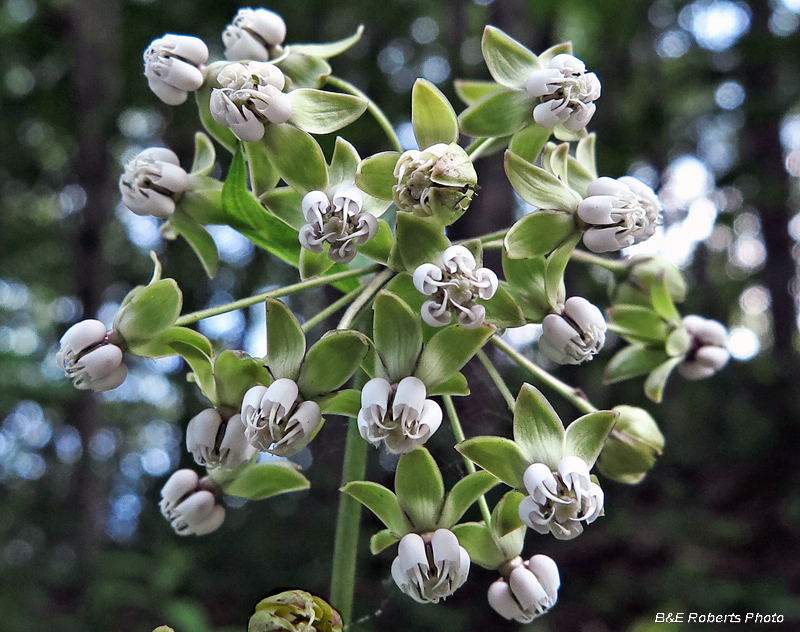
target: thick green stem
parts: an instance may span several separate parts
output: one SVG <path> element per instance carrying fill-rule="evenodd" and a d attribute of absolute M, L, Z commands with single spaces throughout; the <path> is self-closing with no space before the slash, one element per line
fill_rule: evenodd
<path fill-rule="evenodd" d="M 454 406 L 451 395 L 443 395 L 442 397 L 445 407 L 456 441 L 460 443 L 466 438 L 457 413 Z M 491 515 L 485 498 L 482 494 L 478 500 L 480 510 L 486 525 L 490 525 Z M 476 470 L 475 466 L 468 458 L 463 457 L 467 471 L 473 474 Z"/>
<path fill-rule="evenodd" d="M 347 293 L 311 318 L 304 322 L 302 326 L 303 331 L 307 332 L 315 326 L 320 323 L 343 307 L 355 300 L 360 293 L 367 287 L 365 285 L 361 285 L 348 293 Z"/>
<path fill-rule="evenodd" d="M 477 355 L 479 360 L 500 392 L 506 402 L 509 408 L 513 413 L 515 406 L 515 399 L 505 382 L 489 358 L 483 350 L 478 350 Z"/>
<path fill-rule="evenodd" d="M 588 400 L 582 391 L 563 382 L 525 357 L 502 339 L 496 335 L 491 338 L 491 342 L 502 351 L 521 366 L 529 371 L 541 381 L 547 385 L 573 404 L 584 413 L 591 413 L 597 410 Z"/>
<path fill-rule="evenodd" d="M 402 153 L 403 149 L 402 145 L 390 121 L 379 107 L 363 92 L 348 82 L 340 78 L 331 75 L 327 79 L 327 84 L 348 93 L 368 101 L 368 110 L 372 115 L 383 130 L 395 150 Z"/>
<path fill-rule="evenodd" d="M 623 262 L 619 260 L 614 260 L 602 257 L 590 252 L 576 249 L 571 253 L 571 259 L 584 263 L 593 264 L 607 269 L 616 274 L 623 274 L 629 267 Z"/>
<path fill-rule="evenodd" d="M 361 503 L 347 494 L 340 493 L 331 581 L 330 602 L 339 612 L 346 623 L 351 621 L 358 547 Z M 342 487 L 350 482 L 364 479 L 366 471 L 367 452 L 369 445 L 360 435 L 357 424 L 351 421 L 348 427 L 342 477 Z"/>
<path fill-rule="evenodd" d="M 359 296 L 357 300 L 350 305 L 337 326 L 337 329 L 348 329 L 359 315 L 362 310 L 391 278 L 396 273 L 392 270 L 387 268 L 379 274 L 364 288 L 363 293 Z"/>
<path fill-rule="evenodd" d="M 455 243 L 459 244 L 463 244 L 477 239 L 479 241 L 483 244 L 487 244 L 493 242 L 504 239 L 505 236 L 509 229 L 508 227 L 504 229 L 500 230 L 475 238 L 464 239 Z"/>
<path fill-rule="evenodd" d="M 382 267 L 379 263 L 366 267 L 314 278 L 299 283 L 256 295 L 223 305 L 187 314 L 177 319 L 175 326 L 182 326 L 191 324 L 210 317 L 248 307 L 264 301 L 268 298 L 276 298 L 292 294 L 301 291 L 325 285 L 349 278 L 358 277 L 379 271 Z"/>

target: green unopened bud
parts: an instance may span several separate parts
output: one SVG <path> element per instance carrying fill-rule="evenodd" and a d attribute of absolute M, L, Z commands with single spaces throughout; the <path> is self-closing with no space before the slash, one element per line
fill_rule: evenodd
<path fill-rule="evenodd" d="M 175 632 L 174 629 L 166 625 L 162 625 L 153 630 L 153 632 Z"/>
<path fill-rule="evenodd" d="M 125 298 L 114 320 L 113 327 L 123 338 L 134 352 L 137 345 L 145 344 L 173 325 L 180 314 L 182 303 L 182 293 L 174 279 L 163 279 L 152 282 L 146 286 L 137 286 Z"/>
<path fill-rule="evenodd" d="M 274 596 L 266 598 L 257 604 L 255 613 L 249 621 L 248 632 L 341 632 L 343 625 L 342 619 L 338 612 L 322 599 L 300 590 L 293 590 L 284 592 Z"/>
<path fill-rule="evenodd" d="M 675 302 L 681 302 L 685 299 L 687 288 L 680 270 L 671 262 L 663 256 L 654 254 L 635 255 L 626 261 L 628 268 L 628 276 L 617 287 L 614 298 L 615 303 L 650 305 L 650 292 L 655 282 L 663 275 L 668 292 Z"/>
<path fill-rule="evenodd" d="M 620 483 L 635 484 L 640 482 L 655 463 L 656 459 L 663 451 L 665 440 L 656 422 L 648 412 L 640 408 L 622 405 L 612 409 L 620 413 L 619 419 L 602 450 L 598 463 L 598 469 L 605 476 Z"/>

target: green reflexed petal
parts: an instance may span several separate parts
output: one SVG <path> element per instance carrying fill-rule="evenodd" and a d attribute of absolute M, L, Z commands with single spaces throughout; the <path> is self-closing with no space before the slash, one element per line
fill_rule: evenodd
<path fill-rule="evenodd" d="M 542 169 L 533 165 L 508 150 L 505 155 L 505 171 L 514 189 L 525 201 L 540 209 L 557 210 L 574 213 L 582 200 L 580 196 L 553 175 Z"/>
<path fill-rule="evenodd" d="M 524 493 L 513 490 L 506 493 L 494 508 L 491 515 L 491 528 L 497 535 L 499 539 L 524 526 L 519 516 L 518 510 L 520 502 L 526 497 Z"/>
<path fill-rule="evenodd" d="M 566 430 L 565 455 L 577 456 L 585 461 L 591 470 L 619 416 L 616 411 L 598 411 L 578 418 L 569 425 Z"/>
<path fill-rule="evenodd" d="M 235 410 L 239 410 L 245 394 L 251 387 L 258 385 L 270 385 L 270 374 L 260 361 L 253 358 L 243 351 L 225 350 L 214 359 L 213 371 L 217 395 L 217 405 L 224 406 Z"/>
<path fill-rule="evenodd" d="M 310 488 L 310 482 L 291 464 L 284 462 L 285 464 L 268 463 L 254 464 L 248 467 L 223 488 L 226 494 L 250 500 L 260 500 L 281 494 Z"/>
<path fill-rule="evenodd" d="M 516 401 L 514 412 L 514 438 L 527 458 L 529 463 L 544 463 L 554 470 L 563 456 L 565 431 L 561 420 L 549 402 L 539 390 L 529 384 L 523 384 Z"/>
<path fill-rule="evenodd" d="M 351 377 L 366 355 L 370 345 L 368 338 L 359 332 L 346 330 L 329 332 L 309 349 L 300 371 L 298 386 L 302 395 L 307 398 L 331 392 L 339 388 Z"/>
<path fill-rule="evenodd" d="M 387 379 L 392 383 L 396 383 L 413 373 L 422 349 L 423 336 L 420 317 L 400 297 L 387 291 L 382 291 L 375 300 L 374 307 L 373 335 L 375 347 L 380 355 L 387 372 Z"/>
<path fill-rule="evenodd" d="M 455 90 L 460 99 L 467 105 L 469 105 L 492 93 L 503 87 L 494 81 L 466 80 L 457 79 L 454 83 Z"/>
<path fill-rule="evenodd" d="M 520 447 L 515 442 L 505 438 L 492 436 L 482 436 L 468 439 L 456 445 L 457 450 L 476 464 L 513 488 L 524 489 L 523 476 L 530 462 Z"/>
<path fill-rule="evenodd" d="M 336 137 L 334 151 L 329 170 L 329 189 L 332 194 L 341 186 L 355 183 L 355 175 L 360 161 L 360 157 L 354 146 L 346 140 L 340 137 Z"/>
<path fill-rule="evenodd" d="M 444 497 L 444 486 L 440 470 L 428 450 L 423 447 L 418 447 L 410 452 L 403 455 L 398 462 L 395 478 L 395 491 L 400 506 L 419 532 L 431 531 L 435 528 L 440 514 Z"/>
<path fill-rule="evenodd" d="M 328 176 L 327 167 L 323 153 L 319 145 L 308 133 L 288 124 L 276 125 L 272 124 L 265 126 L 264 142 L 269 152 L 270 161 L 284 180 L 294 189 L 304 195 L 310 191 L 317 190 L 326 191 L 328 186 Z"/>
<path fill-rule="evenodd" d="M 218 270 L 219 254 L 213 238 L 203 226 L 189 215 L 178 210 L 169 218 L 169 224 L 174 231 L 185 239 L 198 257 L 208 277 L 212 278 Z"/>
<path fill-rule="evenodd" d="M 364 29 L 364 25 L 359 25 L 355 33 L 350 36 L 337 41 L 326 43 L 304 44 L 295 44 L 291 45 L 291 50 L 310 56 L 325 59 L 339 55 L 353 47 L 361 39 Z"/>
<path fill-rule="evenodd" d="M 496 27 L 486 26 L 482 37 L 481 46 L 484 59 L 493 78 L 499 83 L 510 88 L 524 89 L 528 78 L 531 73 L 542 68 L 542 65 L 534 54 L 526 47 Z"/>
<path fill-rule="evenodd" d="M 412 526 L 401 508 L 397 498 L 389 489 L 376 483 L 365 481 L 355 481 L 347 484 L 341 490 L 360 502 L 377 516 L 386 526 L 391 533 L 399 538 L 412 530 Z"/>
<path fill-rule="evenodd" d="M 668 360 L 652 371 L 645 382 L 644 389 L 646 396 L 651 400 L 659 404 L 663 398 L 663 392 L 667 381 L 671 373 L 684 359 L 683 357 L 677 357 Z"/>
<path fill-rule="evenodd" d="M 458 325 L 450 325 L 437 331 L 424 347 L 414 375 L 423 381 L 428 389 L 432 389 L 449 379 L 466 364 L 497 330 L 491 325 L 484 324 L 474 329 L 466 329 Z"/>
<path fill-rule="evenodd" d="M 379 153 L 364 159 L 358 165 L 355 181 L 358 187 L 363 191 L 379 199 L 392 200 L 393 195 L 392 189 L 397 183 L 397 179 L 394 175 L 394 170 L 400 156 L 398 152 L 389 151 Z"/>
<path fill-rule="evenodd" d="M 517 132 L 527 125 L 533 123 L 532 112 L 537 100 L 531 97 L 524 91 L 509 89 L 502 89 L 487 95 L 471 105 L 459 115 L 459 122 L 462 133 L 470 136 L 481 137 L 501 137 L 508 136 Z"/>
<path fill-rule="evenodd" d="M 484 494 L 497 485 L 500 481 L 488 471 L 478 471 L 465 476 L 456 483 L 446 497 L 438 523 L 439 528 L 450 528 L 457 523 L 471 506 Z"/>
<path fill-rule="evenodd" d="M 287 93 L 292 105 L 292 112 L 289 122 L 304 131 L 313 134 L 327 134 L 339 130 L 359 118 L 366 110 L 368 105 L 367 101 L 356 96 L 307 88 L 301 88 Z"/>
<path fill-rule="evenodd" d="M 208 135 L 201 132 L 196 132 L 195 137 L 195 150 L 193 162 L 190 174 L 197 176 L 206 176 L 213 170 L 216 160 L 216 153 L 212 142 Z"/>
<path fill-rule="evenodd" d="M 453 527 L 452 532 L 457 536 L 460 545 L 466 549 L 472 562 L 484 568 L 495 570 L 504 564 L 507 558 L 500 549 L 490 529 L 482 523 L 462 523 Z"/>
<path fill-rule="evenodd" d="M 504 242 L 505 249 L 510 259 L 527 259 L 541 255 L 547 255 L 564 242 L 576 229 L 574 217 L 568 213 L 556 211 L 536 211 L 525 216 L 514 224 L 507 233 Z"/>
<path fill-rule="evenodd" d="M 266 299 L 267 351 L 267 361 L 274 379 L 280 378 L 297 379 L 306 349 L 306 342 L 305 335 L 297 319 L 291 310 L 278 299 Z"/>
<path fill-rule="evenodd" d="M 458 141 L 458 123 L 455 111 L 445 96 L 435 85 L 428 81 L 420 78 L 414 84 L 412 91 L 412 123 L 419 148 L 426 148 L 439 143 L 453 143 Z"/>
<path fill-rule="evenodd" d="M 641 345 L 630 345 L 617 352 L 611 359 L 606 367 L 603 378 L 605 383 L 609 384 L 639 376 L 650 372 L 663 363 L 668 359 L 667 353 L 660 349 L 647 348 Z"/>

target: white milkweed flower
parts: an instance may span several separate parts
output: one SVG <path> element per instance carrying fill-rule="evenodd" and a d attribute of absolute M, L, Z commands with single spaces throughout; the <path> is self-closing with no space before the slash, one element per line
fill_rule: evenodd
<path fill-rule="evenodd" d="M 603 314 L 597 307 L 582 297 L 571 297 L 566 301 L 560 314 L 549 314 L 544 318 L 542 335 L 539 340 L 539 349 L 551 361 L 561 364 L 578 364 L 591 359 L 598 353 L 605 343 L 607 327 Z"/>
<path fill-rule="evenodd" d="M 245 435 L 249 444 L 261 451 L 265 451 L 277 456 L 286 457 L 295 455 L 307 446 L 321 422 L 321 411 L 319 405 L 312 401 L 298 401 L 299 392 L 296 382 L 287 378 L 281 378 L 274 381 L 269 387 L 255 386 L 248 390 L 242 402 L 241 416 L 245 424 Z"/>
<path fill-rule="evenodd" d="M 406 453 L 423 444 L 439 429 L 443 415 L 438 403 L 426 398 L 426 388 L 424 383 L 416 377 L 406 377 L 394 386 L 382 378 L 373 378 L 363 387 L 361 395 L 361 407 L 357 419 L 359 431 L 362 437 L 373 445 L 378 446 L 383 440 L 388 451 L 394 453 Z"/>
<path fill-rule="evenodd" d="M 600 486 L 592 481 L 587 464 L 583 459 L 575 456 L 565 456 L 558 464 L 557 472 L 552 472 L 548 466 L 542 463 L 535 463 L 527 468 L 523 478 L 525 487 L 530 495 L 521 501 L 519 508 L 519 515 L 524 524 L 541 534 L 551 533 L 556 539 L 567 540 L 577 537 L 583 530 L 582 522 L 590 524 L 603 514 L 604 494 Z"/>
<path fill-rule="evenodd" d="M 460 546 L 457 537 L 449 529 L 439 529 L 434 532 L 420 535 L 413 533 L 405 535 L 399 543 L 398 556 L 394 559 L 391 569 L 393 579 L 402 592 L 420 603 L 437 603 L 451 595 L 466 581 L 471 561 L 466 550 Z"/>
<path fill-rule="evenodd" d="M 254 142 L 263 138 L 265 124 L 282 124 L 288 120 L 292 112 L 292 106 L 288 96 L 282 92 L 285 85 L 285 78 L 281 70 L 273 64 L 256 61 L 242 63 L 237 62 L 226 65 L 218 74 L 216 79 L 220 86 L 212 91 L 210 102 L 210 112 L 216 122 L 231 129 L 237 137 L 246 142 Z"/>
<path fill-rule="evenodd" d="M 595 73 L 586 73 L 585 63 L 571 54 L 562 53 L 553 57 L 547 68 L 535 71 L 529 75 L 526 84 L 527 91 L 531 96 L 541 98 L 542 102 L 534 108 L 533 115 L 535 122 L 543 127 L 552 128 L 560 124 L 572 131 L 578 131 L 586 127 L 596 110 L 594 102 L 601 96 L 601 84 Z"/>
<path fill-rule="evenodd" d="M 201 466 L 209 468 L 220 468 L 226 470 L 234 470 L 249 460 L 255 452 L 254 448 L 248 444 L 245 434 L 245 428 L 239 413 L 226 420 L 216 409 L 210 408 L 203 411 L 191 419 L 186 429 L 186 441 L 187 449 L 193 456 L 196 463 Z"/>
<path fill-rule="evenodd" d="M 206 535 L 218 529 L 223 523 L 225 516 L 225 509 L 215 501 L 219 491 L 218 486 L 207 478 L 201 480 L 193 470 L 183 469 L 173 473 L 162 488 L 159 506 L 162 514 L 169 522 L 178 535 Z"/>
<path fill-rule="evenodd" d="M 190 184 L 187 172 L 181 168 L 177 154 L 166 148 L 154 147 L 143 150 L 127 163 L 119 180 L 119 187 L 123 202 L 128 209 L 139 215 L 151 215 L 161 219 L 167 219 L 174 213 L 176 204 L 175 198 L 185 192 Z"/>
<path fill-rule="evenodd" d="M 692 343 L 686 358 L 678 367 L 678 371 L 684 378 L 692 380 L 704 379 L 713 375 L 727 364 L 730 354 L 726 348 L 727 330 L 722 323 L 695 315 L 688 315 L 683 318 L 683 324 L 692 338 Z"/>
<path fill-rule="evenodd" d="M 179 105 L 185 102 L 189 92 L 197 91 L 204 84 L 205 78 L 201 66 L 208 60 L 209 52 L 204 42 L 198 38 L 184 35 L 167 34 L 153 41 L 144 52 L 144 74 L 152 91 L 167 105 Z"/>
<path fill-rule="evenodd" d="M 657 195 L 650 187 L 634 177 L 626 176 L 616 179 L 601 176 L 587 186 L 587 196 L 578 206 L 578 217 L 589 225 L 583 237 L 583 242 L 588 249 L 599 253 L 617 251 L 648 239 L 653 236 L 660 221 L 662 206 Z"/>
<path fill-rule="evenodd" d="M 307 223 L 299 230 L 299 240 L 303 248 L 316 253 L 322 253 L 325 241 L 330 244 L 328 255 L 331 260 L 345 264 L 350 262 L 357 255 L 357 247 L 365 244 L 376 236 L 379 228 L 377 220 L 371 213 L 362 212 L 363 202 L 363 193 L 354 185 L 347 184 L 340 187 L 335 191 L 331 201 L 324 191 L 312 191 L 305 195 L 302 201 L 302 210 Z"/>
<path fill-rule="evenodd" d="M 60 340 L 60 348 L 56 358 L 58 365 L 73 382 L 74 386 L 81 390 L 91 390 L 101 392 L 114 389 L 121 385 L 128 373 L 127 366 L 123 362 L 123 349 L 110 340 L 120 340 L 119 334 L 107 331 L 105 325 L 97 320 L 90 319 L 79 322 L 68 329 Z"/>
<path fill-rule="evenodd" d="M 484 322 L 486 312 L 484 307 L 475 301 L 479 298 L 487 301 L 494 296 L 498 287 L 498 280 L 496 274 L 488 268 L 478 268 L 473 254 L 465 246 L 456 245 L 446 249 L 442 256 L 444 268 L 431 263 L 423 264 L 417 267 L 413 275 L 413 283 L 418 291 L 433 298 L 425 302 L 421 309 L 421 316 L 426 323 L 435 327 L 447 326 L 452 321 L 452 313 L 456 313 L 458 324 L 469 329 L 476 328 Z"/>
<path fill-rule="evenodd" d="M 538 554 L 524 562 L 518 557 L 509 563 L 512 569 L 507 579 L 499 579 L 490 586 L 488 593 L 488 600 L 491 607 L 504 618 L 522 623 L 529 623 L 546 612 L 556 604 L 560 585 L 560 575 L 556 564 L 549 556 Z"/>
<path fill-rule="evenodd" d="M 249 8 L 242 8 L 236 14 L 231 24 L 226 27 L 222 34 L 222 38 L 225 48 L 225 58 L 231 61 L 249 60 L 262 61 L 269 61 L 272 52 L 283 43 L 286 36 L 286 25 L 282 17 L 275 12 L 262 8 L 255 9 Z"/>

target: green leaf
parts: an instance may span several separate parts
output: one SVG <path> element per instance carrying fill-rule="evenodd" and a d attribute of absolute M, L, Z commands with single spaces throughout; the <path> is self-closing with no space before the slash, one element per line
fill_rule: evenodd
<path fill-rule="evenodd" d="M 364 192 L 380 199 L 393 200 L 393 188 L 397 183 L 397 179 L 394 175 L 394 170 L 400 156 L 398 152 L 390 151 L 376 154 L 361 161 L 358 166 L 355 178 L 356 185 Z"/>
<path fill-rule="evenodd" d="M 360 40 L 364 30 L 364 25 L 359 25 L 355 33 L 347 38 L 328 43 L 306 44 L 295 44 L 290 47 L 292 51 L 306 55 L 325 59 L 339 55 L 354 46 Z"/>
<path fill-rule="evenodd" d="M 460 545 L 466 549 L 472 562 L 484 568 L 494 571 L 506 562 L 506 557 L 499 548 L 489 528 L 482 523 L 471 522 L 457 525 L 453 527 L 452 532 L 457 536 Z"/>
<path fill-rule="evenodd" d="M 465 104 L 469 105 L 477 101 L 491 93 L 501 88 L 500 84 L 493 81 L 475 80 L 464 80 L 458 79 L 454 81 L 455 92 Z"/>
<path fill-rule="evenodd" d="M 391 228 L 385 220 L 378 220 L 378 232 L 374 238 L 365 244 L 359 247 L 359 253 L 371 259 L 380 263 L 386 264 L 389 258 L 394 241 L 394 239 Z"/>
<path fill-rule="evenodd" d="M 398 213 L 396 227 L 396 244 L 404 266 L 407 270 L 412 271 L 423 263 L 440 261 L 442 252 L 451 245 L 444 233 L 442 227 L 436 223 L 416 216 L 410 213 Z"/>
<path fill-rule="evenodd" d="M 180 314 L 182 303 L 182 293 L 174 279 L 163 279 L 137 290 L 135 297 L 119 310 L 114 320 L 113 328 L 118 331 L 125 341 L 132 346 L 149 341 L 172 326 Z"/>
<path fill-rule="evenodd" d="M 494 26 L 485 26 L 481 44 L 483 56 L 492 77 L 499 83 L 509 88 L 524 89 L 529 75 L 533 72 L 542 68 L 535 54 L 522 44 Z"/>
<path fill-rule="evenodd" d="M 666 273 L 662 272 L 654 282 L 651 289 L 651 298 L 654 310 L 666 320 L 673 323 L 681 323 L 681 318 L 680 314 L 676 308 L 668 288 L 666 280 Z"/>
<path fill-rule="evenodd" d="M 647 397 L 656 403 L 660 403 L 663 398 L 663 392 L 667 381 L 671 373 L 684 359 L 682 356 L 675 358 L 671 358 L 653 370 L 645 381 L 644 390 Z"/>
<path fill-rule="evenodd" d="M 576 157 L 578 162 L 586 171 L 592 179 L 597 179 L 597 174 L 595 153 L 596 139 L 596 133 L 591 133 L 581 139 L 578 143 L 576 149 Z"/>
<path fill-rule="evenodd" d="M 427 391 L 428 397 L 438 395 L 443 395 L 466 396 L 470 394 L 469 386 L 466 377 L 460 372 L 454 375 L 434 388 Z"/>
<path fill-rule="evenodd" d="M 326 248 L 322 253 L 315 253 L 303 248 L 300 252 L 300 258 L 299 267 L 301 280 L 309 279 L 324 273 L 332 267 L 334 263 L 327 255 L 328 249 Z"/>
<path fill-rule="evenodd" d="M 556 470 L 559 462 L 563 456 L 565 431 L 561 420 L 549 402 L 538 389 L 526 383 L 521 388 L 515 403 L 513 432 L 515 441 L 527 458 L 529 463 L 543 463 L 549 466 L 552 470 Z"/>
<path fill-rule="evenodd" d="M 208 277 L 212 278 L 218 270 L 219 254 L 213 238 L 203 226 L 189 215 L 178 210 L 169 218 L 169 224 L 176 233 L 184 238 L 194 251 L 201 263 Z"/>
<path fill-rule="evenodd" d="M 424 79 L 420 78 L 415 81 L 412 91 L 412 124 L 418 145 L 422 149 L 441 143 L 453 143 L 459 141 L 458 122 L 455 111 L 445 95 L 432 83 Z"/>
<path fill-rule="evenodd" d="M 663 350 L 649 348 L 639 345 L 631 345 L 624 348 L 614 355 L 606 366 L 603 378 L 605 384 L 610 384 L 648 373 L 667 360 L 668 356 Z"/>
<path fill-rule="evenodd" d="M 661 317 L 651 309 L 635 305 L 615 305 L 606 310 L 607 316 L 613 323 L 626 330 L 622 335 L 628 339 L 645 344 L 663 343 L 668 335 L 667 325 Z"/>
<path fill-rule="evenodd" d="M 396 295 L 384 290 L 376 298 L 373 305 L 374 312 L 373 331 L 374 344 L 386 369 L 389 382 L 396 383 L 413 373 L 422 349 L 423 338 L 420 317 L 412 311 L 410 307 Z"/>
<path fill-rule="evenodd" d="M 266 300 L 267 362 L 271 373 L 274 378 L 286 378 L 297 380 L 306 350 L 306 338 L 301 326 L 292 311 L 280 300 L 270 298 Z"/>
<path fill-rule="evenodd" d="M 307 489 L 310 487 L 310 483 L 302 474 L 289 464 L 269 463 L 259 463 L 247 468 L 223 489 L 226 494 L 250 500 L 260 500 L 285 493 Z"/>
<path fill-rule="evenodd" d="M 355 331 L 344 330 L 329 332 L 309 349 L 301 368 L 298 383 L 299 389 L 305 398 L 331 392 L 339 388 L 351 377 L 366 355 L 369 348 L 369 340 L 362 334 Z"/>
<path fill-rule="evenodd" d="M 542 66 L 546 68 L 554 56 L 564 53 L 567 54 L 573 54 L 573 49 L 572 42 L 564 42 L 555 45 L 549 48 L 539 55 L 539 61 Z"/>
<path fill-rule="evenodd" d="M 549 303 L 553 307 L 565 301 L 564 274 L 566 267 L 570 260 L 571 255 L 575 247 L 582 237 L 582 233 L 576 233 L 570 237 L 551 254 L 547 259 L 547 264 L 545 276 L 545 286 Z"/>
<path fill-rule="evenodd" d="M 508 150 L 505 155 L 505 170 L 508 178 L 517 193 L 527 202 L 540 209 L 567 211 L 574 214 L 582 200 L 580 196 L 553 175 L 542 169 L 533 165 Z"/>
<path fill-rule="evenodd" d="M 242 142 L 245 151 L 253 194 L 258 197 L 274 189 L 280 180 L 280 176 L 269 160 L 268 152 L 263 142 L 256 142 L 250 143 Z"/>
<path fill-rule="evenodd" d="M 499 328 L 514 327 L 518 327 L 524 325 L 526 321 L 522 310 L 513 297 L 505 287 L 505 283 L 501 282 L 494 296 L 489 300 L 479 299 L 477 302 L 485 307 L 486 311 L 486 322 Z"/>
<path fill-rule="evenodd" d="M 319 88 L 330 75 L 332 71 L 330 65 L 322 58 L 304 53 L 293 46 L 289 46 L 285 57 L 275 62 L 275 65 L 279 67 L 289 80 L 292 87 L 299 88 Z"/>
<path fill-rule="evenodd" d="M 320 406 L 322 414 L 333 414 L 357 418 L 359 412 L 361 407 L 361 395 L 360 391 L 353 389 L 346 389 L 315 399 Z"/>
<path fill-rule="evenodd" d="M 358 168 L 360 161 L 360 157 L 354 146 L 346 140 L 337 136 L 335 143 L 334 151 L 329 168 L 329 190 L 332 194 L 341 186 L 355 183 L 355 174 Z"/>
<path fill-rule="evenodd" d="M 207 176 L 213 170 L 216 160 L 216 153 L 212 142 L 208 135 L 201 132 L 196 132 L 195 137 L 195 150 L 193 162 L 190 174 L 197 176 Z"/>
<path fill-rule="evenodd" d="M 461 131 L 466 135 L 478 137 L 499 137 L 508 136 L 520 130 L 527 125 L 533 123 L 532 112 L 536 100 L 523 91 L 508 89 L 501 89 L 486 96 L 471 105 L 459 115 L 459 123 Z"/>
<path fill-rule="evenodd" d="M 577 456 L 584 460 L 591 469 L 598 457 L 611 431 L 619 418 L 619 413 L 615 411 L 597 411 L 581 417 L 572 422 L 566 429 L 565 456 Z"/>
<path fill-rule="evenodd" d="M 400 506 L 418 531 L 423 532 L 435 529 L 442 507 L 444 496 L 444 485 L 440 471 L 434 459 L 425 447 L 418 447 L 400 457 L 395 476 L 395 492 Z"/>
<path fill-rule="evenodd" d="M 692 343 L 691 337 L 685 327 L 679 327 L 670 334 L 667 338 L 665 346 L 665 350 L 669 355 L 674 357 L 681 356 L 685 356 L 690 350 Z"/>
<path fill-rule="evenodd" d="M 525 127 L 513 135 L 509 144 L 509 150 L 524 160 L 530 163 L 534 163 L 545 146 L 551 134 L 551 130 L 540 126 L 536 124 L 532 124 Z"/>
<path fill-rule="evenodd" d="M 458 325 L 450 325 L 439 330 L 424 347 L 414 375 L 423 381 L 430 391 L 449 379 L 467 363 L 495 332 L 495 327 L 484 324 L 474 329 L 466 329 Z"/>
<path fill-rule="evenodd" d="M 526 259 L 540 255 L 547 255 L 564 242 L 566 238 L 576 231 L 575 220 L 571 214 L 557 211 L 540 210 L 527 215 L 515 223 L 509 230 L 504 240 L 504 246 L 510 259 Z"/>
<path fill-rule="evenodd" d="M 189 175 L 189 188 L 183 195 L 177 205 L 177 210 L 184 212 L 201 224 L 228 224 L 229 218 L 225 211 L 222 201 L 222 193 L 223 183 L 213 178 L 207 176 Z"/>
<path fill-rule="evenodd" d="M 399 541 L 400 538 L 392 533 L 389 529 L 385 529 L 373 535 L 370 539 L 370 550 L 373 555 L 376 555 L 390 546 Z"/>
<path fill-rule="evenodd" d="M 213 138 L 232 154 L 236 152 L 238 143 L 238 139 L 230 128 L 220 125 L 212 116 L 210 110 L 210 100 L 212 88 L 209 81 L 206 84 L 195 92 L 195 96 L 199 117 L 203 126 L 208 133 Z"/>
<path fill-rule="evenodd" d="M 519 516 L 519 506 L 521 501 L 525 498 L 525 494 L 514 490 L 511 490 L 504 495 L 494 508 L 491 515 L 491 527 L 499 539 L 524 526 Z"/>
<path fill-rule="evenodd" d="M 302 200 L 303 196 L 289 187 L 280 187 L 261 195 L 259 199 L 262 204 L 274 215 L 286 224 L 298 231 L 306 222 L 302 212 Z"/>
<path fill-rule="evenodd" d="M 519 445 L 510 439 L 493 436 L 480 436 L 465 440 L 456 445 L 457 450 L 476 464 L 513 488 L 524 489 L 523 476 L 530 462 L 526 457 Z"/>
<path fill-rule="evenodd" d="M 449 529 L 458 522 L 470 507 L 484 494 L 498 484 L 499 480 L 487 471 L 478 471 L 467 475 L 456 483 L 446 497 L 438 522 L 437 527 Z"/>
<path fill-rule="evenodd" d="M 341 488 L 342 493 L 346 493 L 360 502 L 374 513 L 386 526 L 391 533 L 399 538 L 413 530 L 412 526 L 402 509 L 395 494 L 385 487 L 376 483 L 367 481 L 353 481 Z"/>
<path fill-rule="evenodd" d="M 307 88 L 301 88 L 289 92 L 288 96 L 292 106 L 292 113 L 288 122 L 306 132 L 313 134 L 327 134 L 338 130 L 358 119 L 367 109 L 368 104 L 366 100 L 352 95 Z"/>
<path fill-rule="evenodd" d="M 238 411 L 247 390 L 256 385 L 267 385 L 271 382 L 269 373 L 260 361 L 253 358 L 243 351 L 225 350 L 214 359 L 213 371 L 216 388 L 217 400 L 214 404 L 225 406 Z"/>
<path fill-rule="evenodd" d="M 288 124 L 275 125 L 272 124 L 265 126 L 264 142 L 269 152 L 270 161 L 287 184 L 303 195 L 314 190 L 327 191 L 328 183 L 328 176 L 327 167 L 323 153 L 318 143 L 308 133 Z"/>

